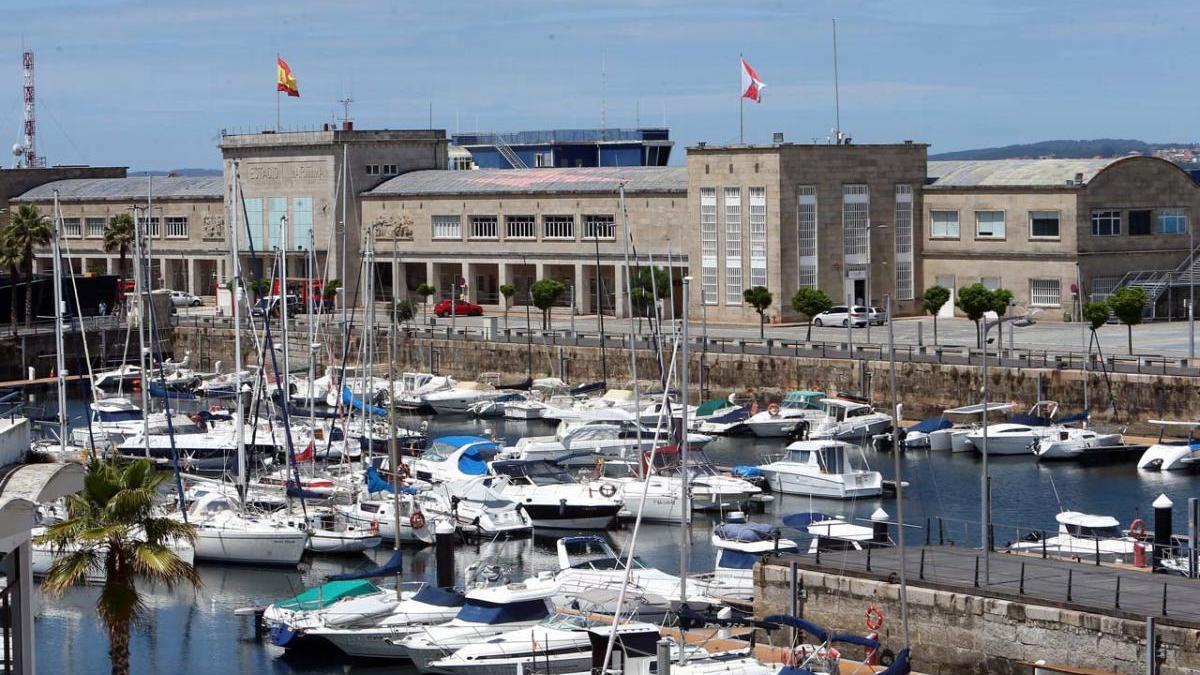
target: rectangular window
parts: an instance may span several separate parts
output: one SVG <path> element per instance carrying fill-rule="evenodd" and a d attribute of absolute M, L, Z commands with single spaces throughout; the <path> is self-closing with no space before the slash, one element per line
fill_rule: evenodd
<path fill-rule="evenodd" d="M 1061 306 L 1060 280 L 1056 279 L 1030 279 L 1030 306 L 1037 307 L 1057 307 Z"/>
<path fill-rule="evenodd" d="M 718 289 L 718 244 L 717 201 L 715 188 L 700 188 L 700 231 L 703 303 L 712 305 L 717 303 Z"/>
<path fill-rule="evenodd" d="M 507 239 L 534 239 L 536 235 L 535 220 L 534 216 L 506 216 L 505 218 Z"/>
<path fill-rule="evenodd" d="M 798 186 L 798 220 L 797 224 L 798 262 L 798 287 L 816 288 L 817 284 L 817 254 L 818 250 L 817 227 L 817 199 L 815 186 L 807 185 Z"/>
<path fill-rule="evenodd" d="M 433 239 L 457 239 L 461 240 L 462 237 L 460 217 L 456 215 L 434 215 L 431 217 L 432 233 Z"/>
<path fill-rule="evenodd" d="M 380 171 L 380 165 L 369 164 L 365 167 L 367 175 L 379 175 Z"/>
<path fill-rule="evenodd" d="M 913 193 L 911 185 L 898 184 L 895 193 L 895 220 L 896 296 L 898 300 L 913 300 L 914 277 L 913 252 Z"/>
<path fill-rule="evenodd" d="M 398 164 L 384 164 L 382 168 L 383 168 L 383 175 L 393 176 L 398 174 Z"/>
<path fill-rule="evenodd" d="M 989 290 L 998 290 L 1001 286 L 1001 277 L 988 277 L 986 276 L 981 278 L 980 283 Z"/>
<path fill-rule="evenodd" d="M 544 238 L 548 239 L 571 240 L 575 239 L 574 227 L 575 217 L 570 215 L 560 216 L 548 215 L 543 217 L 543 234 Z"/>
<path fill-rule="evenodd" d="M 1186 213 L 1183 209 L 1164 209 L 1157 212 L 1157 234 L 1186 234 L 1188 230 L 1188 221 Z"/>
<path fill-rule="evenodd" d="M 1107 299 L 1118 286 L 1123 277 L 1119 275 L 1101 276 L 1095 277 L 1091 280 L 1090 301 L 1102 301 Z"/>
<path fill-rule="evenodd" d="M 107 223 L 106 219 L 101 217 L 89 217 L 85 219 L 86 235 L 89 238 L 103 238 Z"/>
<path fill-rule="evenodd" d="M 585 215 L 583 218 L 584 229 L 583 233 L 584 239 L 591 240 L 597 239 L 602 240 L 611 240 L 615 239 L 615 225 L 614 216 L 610 215 Z"/>
<path fill-rule="evenodd" d="M 1029 211 L 1030 231 L 1030 237 L 1036 239 L 1040 238 L 1057 239 L 1060 237 L 1060 216 L 1058 211 Z"/>
<path fill-rule="evenodd" d="M 767 211 L 766 192 L 764 187 L 751 187 L 748 192 L 749 204 L 749 241 L 750 263 L 750 286 L 767 286 Z"/>
<path fill-rule="evenodd" d="M 856 256 L 861 256 L 865 259 L 868 252 L 868 230 L 870 222 L 869 213 L 869 195 L 868 186 L 851 184 L 843 186 L 843 221 L 844 253 L 845 257 Z"/>
<path fill-rule="evenodd" d="M 62 218 L 62 230 L 63 236 L 70 237 L 80 237 L 82 234 L 82 229 L 81 220 L 78 218 Z"/>
<path fill-rule="evenodd" d="M 976 227 L 976 239 L 1004 239 L 1006 235 L 1005 230 L 1004 211 L 987 210 L 989 211 L 975 211 Z"/>
<path fill-rule="evenodd" d="M 167 216 L 165 219 L 166 238 L 185 239 L 189 237 L 188 216 Z"/>
<path fill-rule="evenodd" d="M 951 210 L 930 210 L 930 237 L 934 239 L 958 239 L 960 236 L 960 230 L 959 215 L 957 211 Z"/>
<path fill-rule="evenodd" d="M 147 218 L 143 216 L 138 219 L 138 229 L 145 236 L 151 238 L 161 238 L 160 223 L 160 218 L 157 216 Z"/>
<path fill-rule="evenodd" d="M 263 248 L 264 238 L 263 215 L 263 203 L 261 198 L 245 198 L 244 202 L 246 230 L 250 233 L 248 238 L 245 232 L 238 232 L 238 238 L 244 250 L 253 250 L 261 252 Z"/>
<path fill-rule="evenodd" d="M 725 224 L 725 254 L 726 276 L 725 305 L 740 305 L 742 301 L 743 282 L 742 267 L 741 190 L 737 187 L 726 187 L 724 191 Z"/>
<path fill-rule="evenodd" d="M 534 157 L 535 162 L 534 164 L 535 168 L 553 167 L 553 157 L 552 152 L 537 152 Z"/>
<path fill-rule="evenodd" d="M 1130 210 L 1128 214 L 1129 232 L 1130 236 L 1146 236 L 1152 234 L 1152 230 L 1151 221 L 1152 211 L 1148 210 Z"/>
<path fill-rule="evenodd" d="M 273 197 L 268 199 L 267 205 L 268 213 L 268 225 L 269 239 L 268 244 L 271 249 L 279 249 L 287 246 L 283 225 L 285 216 L 287 215 L 288 199 L 284 197 Z"/>
<path fill-rule="evenodd" d="M 313 214 L 312 197 L 293 197 L 292 202 L 291 234 L 294 249 L 310 251 L 314 249 Z"/>
<path fill-rule="evenodd" d="M 470 216 L 470 233 L 469 235 L 471 239 L 498 239 L 498 218 L 495 216 Z"/>
<path fill-rule="evenodd" d="M 1091 215 L 1092 236 L 1117 236 L 1121 234 L 1121 211 L 1093 211 Z"/>

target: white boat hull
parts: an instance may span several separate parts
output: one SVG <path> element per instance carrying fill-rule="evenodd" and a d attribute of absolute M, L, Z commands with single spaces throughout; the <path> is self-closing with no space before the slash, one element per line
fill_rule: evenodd
<path fill-rule="evenodd" d="M 793 473 L 760 468 L 772 490 L 784 494 L 843 499 L 878 496 L 882 494 L 882 487 L 879 473 L 869 472 L 840 475 L 829 474 L 823 476 Z"/>
<path fill-rule="evenodd" d="M 1182 470 L 1194 468 L 1200 456 L 1200 452 L 1187 444 L 1156 444 L 1149 447 L 1138 460 L 1137 468 L 1141 470 L 1156 471 L 1163 471 Z"/>
<path fill-rule="evenodd" d="M 318 553 L 353 553 L 366 551 L 379 545 L 382 541 L 382 537 L 376 532 L 365 530 L 342 531 L 312 530 L 307 543 L 308 550 Z"/>
<path fill-rule="evenodd" d="M 197 560 L 228 563 L 288 566 L 294 566 L 299 563 L 304 553 L 308 536 L 302 532 L 244 532 L 230 529 L 210 528 L 199 525 L 197 532 L 195 556 Z"/>

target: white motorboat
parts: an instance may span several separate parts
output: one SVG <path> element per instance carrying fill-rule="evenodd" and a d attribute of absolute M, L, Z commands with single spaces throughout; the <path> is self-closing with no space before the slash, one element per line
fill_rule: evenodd
<path fill-rule="evenodd" d="M 530 518 L 535 528 L 586 529 L 604 529 L 615 520 L 622 507 L 622 502 L 616 498 L 616 488 L 612 488 L 607 497 L 598 488 L 574 481 L 570 475 L 558 465 L 548 462 L 512 460 L 502 460 L 491 462 L 491 470 L 496 476 L 492 483 L 493 489 L 517 503 Z"/>
<path fill-rule="evenodd" d="M 480 382 L 468 381 L 459 383 L 454 387 L 426 394 L 421 397 L 422 402 L 430 407 L 438 414 L 465 414 L 470 406 L 480 401 L 494 399 L 507 393 L 506 391 L 497 389 L 490 385 Z"/>
<path fill-rule="evenodd" d="M 1152 420 L 1148 422 L 1161 426 L 1158 441 L 1144 451 L 1137 464 L 1137 469 L 1151 471 L 1167 471 L 1192 469 L 1200 467 L 1200 439 L 1195 438 L 1196 429 L 1200 426 L 1200 422 L 1169 421 L 1163 420 Z M 1186 430 L 1186 436 L 1181 440 L 1165 440 L 1166 431 L 1171 430 Z"/>
<path fill-rule="evenodd" d="M 304 631 L 308 636 L 324 639 L 348 656 L 359 658 L 394 659 L 407 658 L 407 652 L 401 644 L 404 638 L 420 633 L 426 628 L 452 620 L 460 611 L 465 601 L 465 595 L 451 589 L 443 589 L 430 585 L 425 585 L 417 591 L 403 593 L 400 602 L 393 604 L 387 612 L 360 616 L 352 611 L 331 613 L 323 617 L 319 624 Z"/>
<path fill-rule="evenodd" d="M 286 525 L 303 529 L 308 532 L 307 549 L 316 553 L 342 554 L 347 553 L 359 553 L 376 547 L 383 541 L 377 524 L 364 526 L 349 520 L 346 515 L 330 507 L 309 505 L 303 511 L 297 508 L 281 511 L 271 514 L 272 518 Z"/>
<path fill-rule="evenodd" d="M 807 553 L 814 554 L 818 551 L 861 550 L 872 543 L 879 545 L 891 545 L 890 539 L 877 539 L 875 529 L 869 526 L 854 524 L 841 517 L 817 512 L 807 512 L 787 515 L 782 518 L 784 524 L 810 536 Z M 875 512 L 872 517 L 887 517 L 881 509 Z"/>
<path fill-rule="evenodd" d="M 1058 429 L 1054 435 L 1041 437 L 1034 449 L 1034 454 L 1041 460 L 1069 460 L 1078 459 L 1090 452 L 1103 452 L 1103 449 L 1122 445 L 1123 439 L 1120 433 L 1102 434 L 1090 429 L 1064 428 Z"/>
<path fill-rule="evenodd" d="M 412 494 L 401 494 L 399 502 L 400 506 L 400 518 L 398 524 L 395 515 L 395 504 L 390 494 L 362 495 L 349 504 L 338 505 L 333 508 L 345 518 L 347 523 L 363 529 L 377 530 L 381 538 L 392 541 L 398 537 L 401 542 L 411 542 L 429 544 L 433 542 L 435 524 L 432 515 L 424 513 Z"/>
<path fill-rule="evenodd" d="M 503 633 L 533 626 L 552 614 L 555 610 L 551 600 L 559 591 L 559 585 L 548 572 L 519 582 L 469 591 L 455 618 L 442 624 L 425 627 L 410 636 L 396 641 L 420 672 L 437 672 L 430 666 L 433 662 L 446 657 L 463 647 L 483 642 Z"/>
<path fill-rule="evenodd" d="M 215 491 L 203 493 L 197 498 L 188 511 L 188 521 L 196 530 L 195 559 L 217 562 L 265 565 L 296 566 L 304 554 L 308 536 L 306 532 L 268 518 L 257 518 L 239 513 L 227 495 Z"/>
<path fill-rule="evenodd" d="M 783 538 L 777 528 L 763 524 L 747 523 L 741 513 L 734 513 L 729 521 L 715 527 L 710 541 L 716 550 L 714 572 L 693 577 L 703 593 L 716 601 L 723 601 L 727 599 L 752 600 L 754 596 L 753 566 L 764 556 L 798 552 L 798 545 L 794 540 Z"/>
<path fill-rule="evenodd" d="M 425 373 L 413 374 L 406 373 L 401 382 L 397 382 L 396 388 L 390 390 L 389 403 L 398 409 L 413 410 L 432 410 L 425 400 L 425 396 L 452 389 L 458 385 L 457 381 L 450 377 L 433 375 Z"/>
<path fill-rule="evenodd" d="M 485 475 L 487 471 L 487 463 L 492 460 L 500 449 L 499 443 L 493 440 L 476 436 L 446 436 L 433 439 L 420 457 L 410 460 L 409 464 L 414 476 L 422 480 L 437 482 L 467 479 Z"/>
<path fill-rule="evenodd" d="M 821 440 L 795 441 L 787 447 L 783 457 L 758 467 L 772 490 L 786 494 L 843 499 L 880 496 L 883 490 L 883 480 L 881 474 L 868 468 L 856 468 L 851 458 L 857 453 L 865 466 L 865 457 L 861 448 L 843 441 Z"/>
<path fill-rule="evenodd" d="M 595 589 L 619 590 L 626 578 L 626 558 L 617 554 L 605 538 L 595 535 L 582 535 L 560 538 L 556 543 L 559 566 L 555 579 L 558 584 L 558 597 L 561 602 L 568 602 L 570 598 Z M 665 598 L 677 599 L 680 595 L 680 578 L 653 568 L 645 567 L 635 556 L 629 574 L 629 584 L 644 593 Z M 689 585 L 690 593 L 696 591 Z M 702 596 L 697 595 L 697 599 L 702 601 Z"/>
<path fill-rule="evenodd" d="M 1033 456 L 1036 448 L 1042 438 L 1054 437 L 1065 428 L 1064 424 L 1086 420 L 1086 414 L 1077 415 L 1055 422 L 1054 417 L 1058 409 L 1058 404 L 1052 401 L 1038 401 L 1031 408 L 1028 414 L 1013 415 L 1008 421 L 986 426 L 987 444 L 987 454 L 992 455 L 1024 455 Z M 984 444 L 984 429 L 976 428 L 966 434 L 966 439 L 975 450 L 982 452 Z"/>
<path fill-rule="evenodd" d="M 492 537 L 499 535 L 514 535 L 528 533 L 533 526 L 532 521 L 516 502 L 502 495 L 490 486 L 494 477 L 477 477 L 468 479 L 443 482 L 417 494 L 415 498 L 423 511 L 449 521 L 460 531 Z"/>
<path fill-rule="evenodd" d="M 554 436 L 520 438 L 516 445 L 504 449 L 501 457 L 505 459 L 538 460 L 557 462 L 566 466 L 594 465 L 597 457 L 613 458 L 640 453 L 655 446 L 655 429 L 640 424 L 632 413 L 616 408 L 581 412 L 574 418 L 561 420 Z M 686 436 L 692 447 L 701 447 L 712 440 L 712 436 L 690 433 Z"/>
<path fill-rule="evenodd" d="M 792 391 L 787 394 L 781 403 L 771 403 L 766 409 L 754 413 L 744 422 L 744 426 L 758 437 L 787 437 L 796 434 L 798 426 L 805 422 L 810 430 L 815 429 L 828 414 L 821 402 L 827 397 L 823 392 L 809 391 Z"/>
<path fill-rule="evenodd" d="M 854 441 L 862 443 L 878 434 L 886 433 L 890 428 L 892 423 L 891 416 L 885 413 L 878 412 L 870 405 L 860 401 L 843 398 L 825 398 L 820 401 L 825 407 L 825 415 L 815 426 L 809 434 L 809 438 Z"/>
<path fill-rule="evenodd" d="M 328 625 L 369 625 L 388 615 L 399 604 L 415 595 L 412 591 L 397 591 L 390 589 L 383 589 L 366 579 L 355 578 L 330 580 L 290 598 L 272 603 L 265 608 L 262 617 L 272 644 L 285 649 L 292 649 L 316 642 L 309 633 Z"/>
<path fill-rule="evenodd" d="M 577 419 L 589 413 L 608 411 L 620 411 L 632 414 L 637 412 L 638 398 L 633 390 L 617 389 L 608 389 L 602 396 L 595 398 L 572 399 L 570 405 L 559 407 L 549 404 L 542 412 L 542 418 L 560 420 Z"/>
<path fill-rule="evenodd" d="M 927 448 L 933 451 L 945 451 L 964 452 L 973 449 L 967 440 L 967 434 L 978 427 L 983 411 L 983 404 L 975 404 L 944 410 L 940 417 L 928 419 L 905 429 L 904 444 L 905 449 L 920 449 Z M 987 408 L 988 414 L 996 412 L 1008 413 L 1013 407 L 1012 403 L 988 403 Z"/>
<path fill-rule="evenodd" d="M 743 478 L 725 475 L 718 471 L 702 448 L 689 448 L 686 471 L 681 471 L 682 454 L 676 445 L 668 445 L 643 454 L 643 462 L 648 465 L 653 461 L 651 475 L 681 479 L 683 475 L 687 476 L 692 509 L 706 511 L 714 510 L 725 511 L 742 507 L 747 501 L 760 495 L 761 489 Z"/>
<path fill-rule="evenodd" d="M 641 511 L 643 519 L 649 521 L 679 523 L 685 514 L 680 507 L 682 488 L 681 481 L 676 477 L 652 475 L 643 480 L 639 463 L 626 460 L 608 460 L 600 462 L 596 478 L 586 485 L 602 496 L 611 495 L 622 502 L 623 508 L 619 513 L 620 517 L 632 519 Z"/>
<path fill-rule="evenodd" d="M 1098 555 L 1105 561 L 1132 561 L 1135 546 L 1142 541 L 1121 530 L 1119 520 L 1110 516 L 1089 514 L 1073 511 L 1065 511 L 1055 515 L 1058 526 L 1057 533 L 1042 540 L 1040 533 L 1031 533 L 1008 545 L 1008 550 L 1039 553 L 1044 550 L 1048 555 L 1062 557 L 1075 557 L 1091 559 Z M 1144 544 L 1149 551 L 1150 543 Z"/>
<path fill-rule="evenodd" d="M 150 434 L 162 434 L 168 431 L 167 416 L 163 413 L 151 413 L 144 422 L 142 409 L 127 398 L 113 397 L 95 400 L 89 406 L 91 418 L 90 424 L 72 429 L 70 440 L 73 444 L 88 448 L 109 443 L 116 445 L 131 436 L 140 436 L 148 425 Z M 171 425 L 175 434 L 182 435 L 197 433 L 201 431 L 193 421 L 185 415 L 176 413 L 171 416 Z"/>

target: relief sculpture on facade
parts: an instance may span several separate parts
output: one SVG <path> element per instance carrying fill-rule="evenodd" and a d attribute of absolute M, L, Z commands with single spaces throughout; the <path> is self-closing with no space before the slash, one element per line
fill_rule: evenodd
<path fill-rule="evenodd" d="M 227 234 L 225 224 L 224 216 L 220 214 L 207 214 L 203 216 L 201 225 L 202 237 L 204 240 L 219 241 L 225 240 Z"/>
<path fill-rule="evenodd" d="M 413 241 L 413 224 L 411 218 L 404 216 L 383 215 L 376 219 L 373 225 L 375 237 L 381 239 L 394 239 L 400 241 Z"/>

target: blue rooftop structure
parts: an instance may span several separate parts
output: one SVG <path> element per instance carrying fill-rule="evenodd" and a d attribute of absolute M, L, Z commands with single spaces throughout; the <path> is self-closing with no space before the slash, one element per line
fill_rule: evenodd
<path fill-rule="evenodd" d="M 638 129 L 569 129 L 511 132 L 503 133 L 481 132 L 457 134 L 451 137 L 452 144 L 469 151 L 476 167 L 496 169 L 529 168 L 667 166 L 673 145 L 667 128 L 642 128 Z"/>

